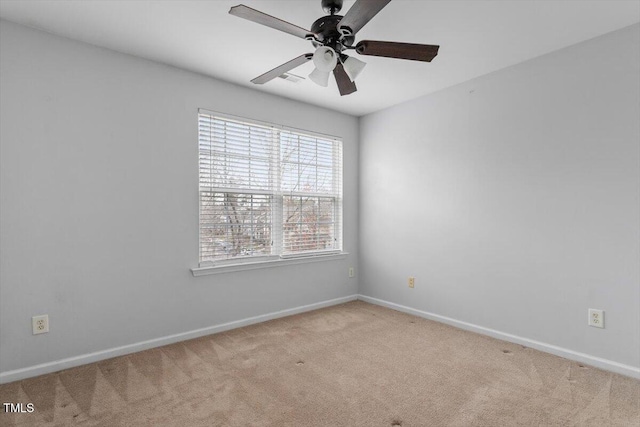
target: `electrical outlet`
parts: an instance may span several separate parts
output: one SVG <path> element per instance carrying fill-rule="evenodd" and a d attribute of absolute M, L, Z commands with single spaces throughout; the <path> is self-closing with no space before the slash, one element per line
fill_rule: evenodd
<path fill-rule="evenodd" d="M 41 315 L 37 316 L 32 316 L 32 332 L 34 335 L 38 334 L 47 333 L 49 332 L 49 322 L 48 315 Z"/>
<path fill-rule="evenodd" d="M 413 277 L 409 277 L 408 280 L 408 284 L 409 288 L 414 288 L 415 284 L 415 278 Z"/>
<path fill-rule="evenodd" d="M 350 267 L 349 270 L 348 275 L 349 273 L 349 278 L 353 278 L 355 276 L 355 272 L 353 267 Z"/>
<path fill-rule="evenodd" d="M 604 312 L 603 310 L 593 309 L 588 309 L 588 325 L 591 326 L 599 328 L 604 328 Z"/>

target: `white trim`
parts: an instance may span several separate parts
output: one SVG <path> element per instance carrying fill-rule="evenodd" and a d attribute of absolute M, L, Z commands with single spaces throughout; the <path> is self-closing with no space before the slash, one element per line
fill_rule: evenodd
<path fill-rule="evenodd" d="M 383 300 L 359 294 L 357 299 L 370 303 L 386 307 L 398 311 L 446 324 L 462 329 L 489 336 L 502 340 L 526 346 L 544 352 L 586 364 L 605 370 L 631 377 L 640 379 L 640 368 L 597 357 L 549 344 L 506 333 L 450 318 Z"/>
<path fill-rule="evenodd" d="M 210 266 L 205 266 L 191 269 L 193 276 L 197 277 L 207 275 L 251 270 L 297 264 L 344 259 L 350 254 L 347 252 L 338 252 L 340 253 L 318 254 L 311 256 L 298 256 L 294 258 L 284 258 L 264 260 L 250 262 L 248 261 L 231 264 L 226 264 Z"/>
<path fill-rule="evenodd" d="M 125 355 L 149 349 L 226 331 L 270 320 L 297 314 L 352 301 L 358 299 L 356 294 L 301 306 L 225 323 L 145 341 L 100 351 L 28 367 L 0 373 L 0 384 L 7 383 L 54 372 L 107 359 Z"/>
<path fill-rule="evenodd" d="M 247 264 L 258 263 L 276 260 L 280 259 L 280 256 L 276 255 L 255 255 L 253 256 L 241 256 L 225 260 L 209 261 L 205 261 L 199 264 L 198 268 L 204 268 L 219 267 L 233 265 L 238 265 Z"/>
<path fill-rule="evenodd" d="M 283 259 L 306 258 L 311 257 L 338 255 L 345 253 L 338 250 L 317 250 L 315 251 L 301 252 L 284 254 L 280 255 L 280 258 Z"/>
<path fill-rule="evenodd" d="M 356 299 L 410 314 L 502 340 L 519 344 L 568 359 L 588 364 L 601 369 L 640 379 L 640 368 L 597 357 L 552 345 L 487 328 L 375 298 L 359 294 L 329 300 L 270 313 L 163 337 L 55 361 L 0 373 L 0 384 L 7 383 L 50 373 L 107 359 L 187 340 L 288 316 L 348 302 Z"/>

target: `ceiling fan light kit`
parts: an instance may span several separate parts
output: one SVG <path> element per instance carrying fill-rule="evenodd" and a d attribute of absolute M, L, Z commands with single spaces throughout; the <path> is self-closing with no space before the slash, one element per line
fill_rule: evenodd
<path fill-rule="evenodd" d="M 308 75 L 309 79 L 318 85 L 323 87 L 327 87 L 328 85 L 330 73 L 329 71 L 324 71 L 320 70 L 316 68 Z"/>
<path fill-rule="evenodd" d="M 313 62 L 316 68 L 322 71 L 327 72 L 333 71 L 333 70 L 337 64 L 337 55 L 335 51 L 330 47 L 326 46 L 322 46 L 317 48 L 313 56 Z"/>
<path fill-rule="evenodd" d="M 313 61 L 315 68 L 313 72 L 308 77 L 315 83 L 326 88 L 328 86 L 329 74 L 335 69 L 338 60 L 336 52 L 331 47 L 325 46 L 319 46 L 316 50 L 313 56 Z"/>
<path fill-rule="evenodd" d="M 314 53 L 306 53 L 275 68 L 253 79 L 254 84 L 263 84 L 313 59 L 315 69 L 308 77 L 319 86 L 328 86 L 329 74 L 333 72 L 341 97 L 357 91 L 355 80 L 365 67 L 365 63 L 342 52 L 353 49 L 357 54 L 430 62 L 437 55 L 439 46 L 419 44 L 364 40 L 354 45 L 356 33 L 392 0 L 357 0 L 344 16 L 337 15 L 343 4 L 343 0 L 321 0 L 322 9 L 329 15 L 321 17 L 312 24 L 310 31 L 243 5 L 233 6 L 228 13 L 233 15 L 273 28 L 310 41 L 316 49 Z"/>
<path fill-rule="evenodd" d="M 353 83 L 357 77 L 362 71 L 366 65 L 366 63 L 357 59 L 353 57 L 346 57 L 346 60 L 343 61 L 343 64 L 345 71 L 351 80 Z"/>

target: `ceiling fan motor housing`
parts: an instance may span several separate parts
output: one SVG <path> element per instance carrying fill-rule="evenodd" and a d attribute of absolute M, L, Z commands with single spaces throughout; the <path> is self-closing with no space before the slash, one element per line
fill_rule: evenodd
<path fill-rule="evenodd" d="M 311 32 L 316 36 L 310 40 L 316 48 L 320 46 L 329 46 L 337 52 L 341 52 L 344 46 L 351 46 L 356 38 L 352 35 L 344 36 L 338 31 L 338 25 L 344 16 L 333 14 L 335 15 L 328 15 L 320 18 L 313 23 L 311 27 Z"/>

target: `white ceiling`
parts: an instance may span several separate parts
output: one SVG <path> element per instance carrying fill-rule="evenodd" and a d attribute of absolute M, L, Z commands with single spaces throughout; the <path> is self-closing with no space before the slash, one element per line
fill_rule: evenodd
<path fill-rule="evenodd" d="M 229 15 L 228 8 L 241 3 L 308 29 L 313 21 L 323 15 L 319 0 L 232 0 L 191 1 L 153 0 L 0 0 L 0 17 L 56 34 L 183 68 L 245 86 L 359 116 L 469 80 L 476 77 L 635 23 L 640 22 L 640 0 L 510 0 L 494 1 L 462 0 L 418 1 L 394 0 L 358 33 L 356 41 L 365 39 L 437 44 L 441 46 L 439 55 L 430 63 L 355 55 L 369 64 L 357 79 L 358 92 L 344 97 L 339 96 L 335 82 L 331 78 L 329 88 L 318 87 L 308 79 L 296 84 L 278 78 L 264 85 L 252 85 L 251 79 L 303 53 L 314 51 L 309 41 Z M 314 69 L 311 62 L 291 71 L 305 77 Z M 355 1 L 345 0 L 342 15 Z M 599 60 L 595 51 L 593 61 Z"/>

